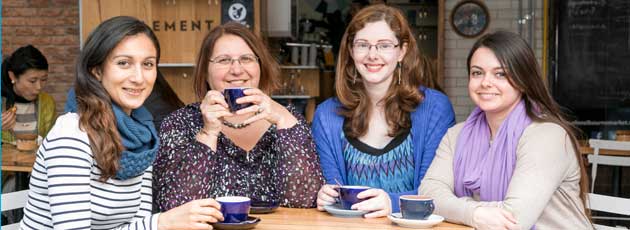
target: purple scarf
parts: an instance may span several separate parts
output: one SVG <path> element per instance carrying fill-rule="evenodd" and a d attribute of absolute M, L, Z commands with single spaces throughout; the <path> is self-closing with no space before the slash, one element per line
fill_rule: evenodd
<path fill-rule="evenodd" d="M 461 197 L 465 196 L 472 197 L 474 193 L 479 193 L 481 201 L 503 201 L 506 195 L 507 191 L 515 166 L 517 157 L 516 152 L 519 140 L 525 128 L 532 122 L 526 113 L 523 100 L 521 100 L 509 115 L 502 123 L 495 137 L 494 141 L 490 145 L 490 139 L 491 135 L 484 111 L 477 107 L 467 119 L 457 139 L 454 160 L 454 183 L 456 196 Z"/>

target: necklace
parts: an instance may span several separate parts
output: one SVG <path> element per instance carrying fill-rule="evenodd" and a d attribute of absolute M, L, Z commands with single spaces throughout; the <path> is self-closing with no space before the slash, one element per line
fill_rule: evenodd
<path fill-rule="evenodd" d="M 237 129 L 241 129 L 246 127 L 250 125 L 249 123 L 245 124 L 246 123 L 236 123 L 238 124 L 231 123 L 225 120 L 222 120 L 223 125 L 224 125 L 231 128 Z"/>

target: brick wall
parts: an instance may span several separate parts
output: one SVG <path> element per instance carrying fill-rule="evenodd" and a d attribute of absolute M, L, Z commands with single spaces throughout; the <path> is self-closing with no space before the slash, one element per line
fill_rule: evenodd
<path fill-rule="evenodd" d="M 450 17 L 451 11 L 460 0 L 445 0 L 445 21 L 444 25 L 445 33 L 444 82 L 445 90 L 448 95 L 455 110 L 457 122 L 465 121 L 466 118 L 475 106 L 468 96 L 468 88 L 467 90 L 468 78 L 466 68 L 466 60 L 469 50 L 478 38 L 464 38 L 456 34 L 453 30 L 450 24 Z M 498 29 L 511 31 L 518 34 L 518 27 L 517 20 L 518 16 L 519 0 L 485 0 L 484 2 L 490 13 L 490 23 L 486 32 L 494 31 Z M 540 64 L 542 63 L 542 31 L 543 27 L 542 12 L 543 0 L 535 0 L 536 9 L 535 16 L 535 52 Z M 524 8 L 527 8 L 527 4 L 528 0 L 522 0 Z"/>
<path fill-rule="evenodd" d="M 43 90 L 52 95 L 57 103 L 57 111 L 62 112 L 65 101 L 65 95 L 74 80 L 74 64 L 79 52 L 79 0 L 2 0 L 2 52 L 3 56 L 9 55 L 18 48 L 27 44 L 31 44 L 42 51 L 49 63 L 49 80 Z"/>

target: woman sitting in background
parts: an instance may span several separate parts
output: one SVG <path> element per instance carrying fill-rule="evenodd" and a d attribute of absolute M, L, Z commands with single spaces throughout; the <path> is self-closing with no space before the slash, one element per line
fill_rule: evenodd
<path fill-rule="evenodd" d="M 361 185 L 373 187 L 357 196 L 366 200 L 354 205 L 353 209 L 372 212 L 364 216 L 368 218 L 386 216 L 392 211 L 397 212 L 399 195 L 416 194 L 421 181 L 433 158 L 436 149 L 446 130 L 454 124 L 454 113 L 448 98 L 443 94 L 435 90 L 426 88 L 421 76 L 423 69 L 419 62 L 419 54 L 414 37 L 408 24 L 403 15 L 395 8 L 383 5 L 374 5 L 363 9 L 353 18 L 343 37 L 340 50 L 336 76 L 336 84 L 337 98 L 331 98 L 319 105 L 315 114 L 313 125 L 313 133 L 327 185 L 322 186 L 319 192 L 317 202 L 319 210 L 324 210 L 323 206 L 333 204 L 338 194 L 334 189 L 336 181 L 348 185 Z"/>
<path fill-rule="evenodd" d="M 15 135 L 26 134 L 34 134 L 44 138 L 52 127 L 56 116 L 55 107 L 55 102 L 51 96 L 42 91 L 48 79 L 48 63 L 45 57 L 38 49 L 30 45 L 16 49 L 14 53 L 3 61 L 2 68 L 2 142 L 15 144 Z"/>
<path fill-rule="evenodd" d="M 44 55 L 35 47 L 28 45 L 18 49 L 3 61 L 1 74 L 2 80 L 2 142 L 17 146 L 16 136 L 33 140 L 44 139 L 54 123 L 56 115 L 56 107 L 53 98 L 42 90 L 48 79 L 48 64 Z M 26 176 L 17 176 L 16 173 L 23 175 L 27 172 L 18 172 L 3 171 L 2 176 L 2 192 L 5 193 L 27 189 L 28 180 Z M 8 219 L 6 223 L 18 222 L 21 210 L 13 210 L 1 214 Z M 25 149 L 36 148 L 37 141 L 25 142 Z"/>
<path fill-rule="evenodd" d="M 161 145 L 155 165 L 155 189 L 157 204 L 161 210 L 168 210 L 191 200 L 219 196 L 248 196 L 255 202 L 305 208 L 314 206 L 317 190 L 323 183 L 318 159 L 309 129 L 304 118 L 291 108 L 285 108 L 271 99 L 268 94 L 275 89 L 280 75 L 279 67 L 260 39 L 247 28 L 237 23 L 228 23 L 214 28 L 203 41 L 194 74 L 196 94 L 203 102 L 191 104 L 171 114 L 163 121 L 160 135 Z M 238 103 L 253 103 L 248 107 L 231 114 L 222 93 L 224 88 L 247 87 Z"/>
<path fill-rule="evenodd" d="M 24 217 L 21 223 L 21 229 L 205 229 L 212 228 L 208 222 L 216 222 L 223 218 L 219 210 L 219 204 L 211 199 L 193 201 L 165 213 L 152 214 L 152 165 L 159 143 L 150 112 L 141 106 L 152 90 L 155 81 L 160 52 L 158 40 L 149 27 L 141 21 L 130 17 L 116 17 L 103 22 L 89 35 L 77 62 L 75 88 L 76 96 L 71 92 L 66 107 L 69 112 L 59 117 L 38 151 L 30 183 L 29 199 L 24 209 Z"/>
<path fill-rule="evenodd" d="M 508 32 L 495 32 L 484 36 L 477 41 L 470 52 L 467 61 L 469 76 L 468 88 L 471 99 L 477 106 L 466 121 L 451 128 L 442 140 L 435 158 L 420 187 L 420 194 L 432 197 L 435 203 L 435 213 L 444 216 L 447 220 L 472 226 L 478 229 L 573 229 L 592 229 L 587 212 L 584 207 L 587 190 L 587 179 L 575 136 L 575 129 L 562 115 L 558 106 L 551 97 L 545 86 L 533 52 L 526 42 L 516 34 Z"/>

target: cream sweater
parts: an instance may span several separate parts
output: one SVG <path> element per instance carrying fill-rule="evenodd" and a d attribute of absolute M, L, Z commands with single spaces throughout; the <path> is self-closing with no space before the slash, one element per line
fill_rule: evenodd
<path fill-rule="evenodd" d="M 579 194 L 580 170 L 570 140 L 565 130 L 559 125 L 552 123 L 533 123 L 526 128 L 518 143 L 516 168 L 510 182 L 505 200 L 496 202 L 484 202 L 478 201 L 478 194 L 473 197 L 455 197 L 454 189 L 453 159 L 458 136 L 464 124 L 460 123 L 448 130 L 447 134 L 443 137 L 432 163 L 420 186 L 420 194 L 432 197 L 435 203 L 435 213 L 443 216 L 451 222 L 473 226 L 473 212 L 475 208 L 482 206 L 500 207 L 512 213 L 517 219 L 522 229 L 530 229 L 534 224 L 537 230 L 546 229 L 594 229 L 584 213 L 584 207 Z"/>

